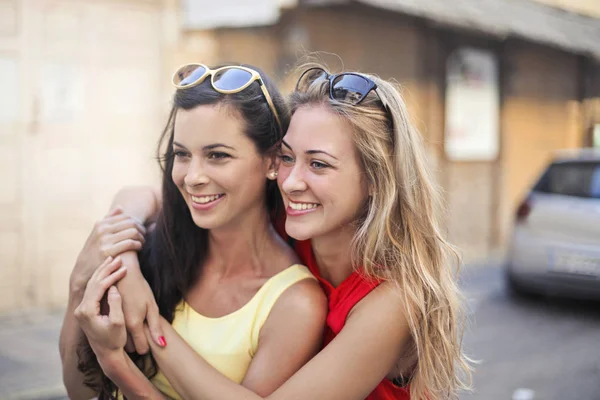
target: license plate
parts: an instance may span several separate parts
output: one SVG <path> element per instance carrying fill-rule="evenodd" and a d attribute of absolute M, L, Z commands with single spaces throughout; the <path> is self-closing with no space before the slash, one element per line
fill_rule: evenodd
<path fill-rule="evenodd" d="M 600 255 L 593 255 L 584 253 L 562 252 L 555 252 L 551 260 L 551 270 L 554 272 L 593 277 L 600 277 Z"/>

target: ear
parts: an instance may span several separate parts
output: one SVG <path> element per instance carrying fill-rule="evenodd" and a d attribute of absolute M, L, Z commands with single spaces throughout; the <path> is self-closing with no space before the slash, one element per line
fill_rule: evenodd
<path fill-rule="evenodd" d="M 373 197 L 375 193 L 375 186 L 371 180 L 369 179 L 367 175 L 363 173 L 363 177 L 364 181 L 363 181 L 366 185 L 367 192 L 369 197 Z"/>
<path fill-rule="evenodd" d="M 267 178 L 271 180 L 276 180 L 277 178 L 279 164 L 279 160 L 275 153 L 265 157 L 265 165 L 267 170 L 266 175 Z"/>

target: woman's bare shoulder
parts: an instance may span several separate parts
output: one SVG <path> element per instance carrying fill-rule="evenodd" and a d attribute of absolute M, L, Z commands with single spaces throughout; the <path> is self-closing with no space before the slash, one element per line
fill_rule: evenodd
<path fill-rule="evenodd" d="M 361 321 L 378 320 L 384 319 L 388 317 L 392 318 L 404 325 L 407 323 L 406 308 L 406 301 L 399 287 L 392 282 L 384 282 L 380 284 L 355 305 L 349 314 L 347 320 L 353 319 L 360 319 Z"/>

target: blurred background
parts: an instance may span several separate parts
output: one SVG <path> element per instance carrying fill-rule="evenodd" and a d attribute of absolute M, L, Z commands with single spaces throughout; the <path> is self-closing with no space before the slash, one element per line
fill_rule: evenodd
<path fill-rule="evenodd" d="M 400 83 L 413 118 L 422 133 L 446 196 L 448 210 L 446 228 L 452 241 L 462 249 L 467 267 L 461 280 L 470 304 L 471 325 L 466 334 L 467 351 L 481 362 L 475 375 L 475 391 L 463 398 L 484 399 L 600 399 L 600 313 L 596 303 L 550 298 L 546 286 L 533 290 L 513 273 L 506 285 L 508 266 L 535 256 L 515 254 L 518 242 L 541 249 L 540 254 L 568 247 L 559 257 L 562 270 L 552 268 L 556 277 L 570 282 L 564 297 L 592 297 L 600 291 L 600 176 L 600 146 L 600 0 L 151 0 L 0 0 L 0 311 L 0 398 L 58 398 L 63 397 L 57 339 L 66 298 L 70 269 L 94 222 L 106 213 L 112 197 L 122 185 L 157 183 L 159 170 L 153 152 L 169 110 L 172 72 L 186 62 L 218 63 L 232 60 L 252 64 L 275 76 L 287 92 L 292 88 L 290 73 L 301 55 L 318 50 L 332 68 L 372 72 Z M 580 177 L 575 171 L 576 190 L 537 183 L 546 174 L 560 183 L 569 178 L 545 170 L 552 162 L 587 167 Z M 577 226 L 543 224 L 562 212 Z M 568 243 L 540 244 L 539 239 L 561 232 Z M 551 198 L 558 198 L 559 206 L 539 206 Z M 554 158 L 557 150 L 572 149 L 560 159 Z M 577 296 L 581 283 L 591 296 Z M 531 292 L 544 293 L 542 297 L 523 294 Z"/>

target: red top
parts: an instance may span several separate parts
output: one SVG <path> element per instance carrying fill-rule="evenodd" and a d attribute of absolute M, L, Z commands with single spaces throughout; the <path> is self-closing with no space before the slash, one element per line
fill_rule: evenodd
<path fill-rule="evenodd" d="M 337 288 L 320 276 L 320 273 L 313 254 L 311 245 L 309 240 L 296 242 L 295 249 L 302 261 L 310 270 L 319 281 L 328 299 L 329 311 L 328 309 L 327 324 L 325 334 L 325 346 L 330 343 L 341 330 L 345 323 L 348 314 L 355 305 L 381 283 L 367 280 L 356 272 L 354 272 L 341 283 Z M 388 379 L 384 379 L 365 400 L 410 400 L 408 387 L 402 388 L 395 385 Z"/>

